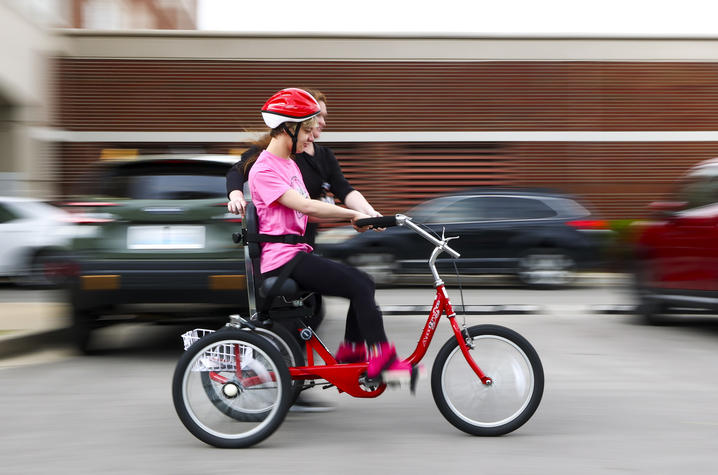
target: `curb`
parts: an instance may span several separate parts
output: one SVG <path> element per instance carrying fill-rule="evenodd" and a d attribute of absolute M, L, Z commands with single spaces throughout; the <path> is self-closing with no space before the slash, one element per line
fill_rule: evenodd
<path fill-rule="evenodd" d="M 11 335 L 0 338 L 0 359 L 7 358 L 37 351 L 38 347 L 43 346 L 53 347 L 70 340 L 71 332 L 71 328 L 61 328 L 47 331 L 27 332 L 22 332 L 15 335 Z"/>

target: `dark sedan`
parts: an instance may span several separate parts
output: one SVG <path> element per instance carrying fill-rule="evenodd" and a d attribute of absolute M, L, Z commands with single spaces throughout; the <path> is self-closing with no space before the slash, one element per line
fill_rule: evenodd
<path fill-rule="evenodd" d="M 553 288 L 565 286 L 572 281 L 577 270 L 594 266 L 600 263 L 600 256 L 611 234 L 606 222 L 594 217 L 590 211 L 571 196 L 547 191 L 515 189 L 472 189 L 434 198 L 404 213 L 439 236 L 443 231 L 448 236 L 461 236 L 451 244 L 462 256 L 455 262 L 462 274 L 516 274 L 525 285 L 537 288 Z M 411 231 L 402 227 L 390 228 L 381 233 L 369 232 L 359 234 L 349 227 L 339 227 L 320 233 L 317 242 L 317 252 L 327 257 L 343 261 L 367 271 L 379 285 L 393 282 L 398 274 L 426 274 L 430 245 Z M 453 259 L 443 253 L 437 261 L 438 270 L 453 271 Z"/>

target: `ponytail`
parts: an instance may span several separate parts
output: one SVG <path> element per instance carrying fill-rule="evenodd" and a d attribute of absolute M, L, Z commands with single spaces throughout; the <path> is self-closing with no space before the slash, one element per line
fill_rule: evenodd
<path fill-rule="evenodd" d="M 245 179 L 247 180 L 250 169 L 263 150 L 265 150 L 271 141 L 273 131 L 270 131 L 251 143 L 251 147 L 244 153 L 246 154 L 242 162 L 242 173 Z"/>

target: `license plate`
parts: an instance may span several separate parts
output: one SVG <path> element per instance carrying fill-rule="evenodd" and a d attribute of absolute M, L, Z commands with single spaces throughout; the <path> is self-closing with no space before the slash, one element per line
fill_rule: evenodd
<path fill-rule="evenodd" d="M 155 226 L 132 226 L 128 227 L 127 238 L 127 245 L 128 249 L 200 249 L 205 247 L 205 227 L 193 225 L 159 225 Z"/>

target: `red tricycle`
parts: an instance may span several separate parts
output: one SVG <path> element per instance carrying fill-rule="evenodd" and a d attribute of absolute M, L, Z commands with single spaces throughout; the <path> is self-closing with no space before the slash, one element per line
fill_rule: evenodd
<path fill-rule="evenodd" d="M 186 351 L 177 364 L 172 385 L 174 404 L 179 417 L 188 430 L 199 439 L 216 447 L 241 448 L 256 444 L 271 435 L 282 423 L 290 406 L 301 390 L 320 385 L 355 397 L 373 398 L 382 394 L 388 385 L 382 380 L 369 380 L 366 375 L 367 363 L 338 364 L 330 352 L 311 328 L 306 325 L 299 329 L 301 340 L 305 342 L 306 360 L 296 338 L 282 325 L 272 325 L 272 312 L 265 313 L 271 318 L 257 318 L 256 311 L 248 320 L 234 314 L 225 328 L 216 331 L 197 329 L 183 335 Z M 487 324 L 468 327 L 460 325 L 435 264 L 438 255 L 445 252 L 457 259 L 460 255 L 448 245 L 450 238 L 432 236 L 405 215 L 358 220 L 360 226 L 388 227 L 396 225 L 409 227 L 435 246 L 428 262 L 434 281 L 436 297 L 416 347 L 406 361 L 416 366 L 425 355 L 442 315 L 446 315 L 454 334 L 443 346 L 434 361 L 431 373 L 431 388 L 436 405 L 448 421 L 462 431 L 478 436 L 498 436 L 514 431 L 528 421 L 537 409 L 543 394 L 544 378 L 542 364 L 536 351 L 524 337 L 505 327 Z M 255 296 L 281 297 L 290 308 L 300 306 L 306 297 L 297 289 L 283 284 L 279 291 L 270 284 L 254 288 L 250 246 L 245 246 L 250 307 L 254 311 Z M 267 295 L 267 285 L 275 288 L 276 295 Z M 315 360 L 315 353 L 323 360 L 321 364 Z"/>

